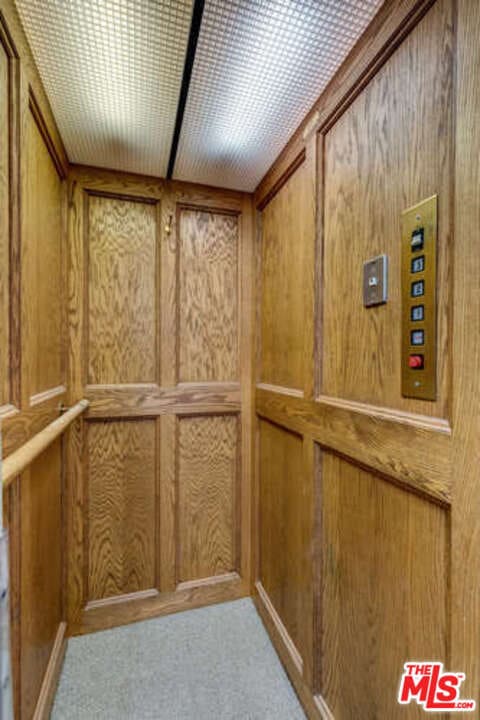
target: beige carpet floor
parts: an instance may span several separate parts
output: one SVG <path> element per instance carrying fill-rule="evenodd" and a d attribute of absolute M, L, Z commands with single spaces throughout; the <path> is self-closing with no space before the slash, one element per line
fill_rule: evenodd
<path fill-rule="evenodd" d="M 70 639 L 52 714 L 53 720 L 304 720 L 305 716 L 251 600 L 245 599 L 186 612 Z"/>

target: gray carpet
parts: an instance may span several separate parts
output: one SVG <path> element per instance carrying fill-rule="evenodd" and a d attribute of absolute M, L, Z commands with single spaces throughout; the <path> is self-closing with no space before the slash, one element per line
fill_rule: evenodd
<path fill-rule="evenodd" d="M 71 639 L 69 643 L 52 714 L 52 720 L 234 720 L 304 720 L 305 716 L 252 603 L 249 598 L 185 612 Z"/>

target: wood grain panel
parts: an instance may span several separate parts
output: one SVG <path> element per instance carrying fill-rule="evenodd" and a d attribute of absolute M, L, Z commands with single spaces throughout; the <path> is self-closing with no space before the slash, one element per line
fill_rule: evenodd
<path fill-rule="evenodd" d="M 155 542 L 157 507 L 156 474 L 156 433 L 155 420 L 138 421 L 115 421 L 93 422 L 88 425 L 88 554 L 89 561 L 88 582 L 88 599 L 93 600 L 131 593 L 155 587 L 156 583 L 155 558 Z"/>
<path fill-rule="evenodd" d="M 62 351 L 63 339 L 62 314 L 63 283 L 62 266 L 62 182 L 33 113 L 29 110 L 27 120 L 25 152 L 26 156 L 24 228 L 23 238 L 24 270 L 23 290 L 25 306 L 23 337 L 26 344 L 24 348 L 25 371 L 29 381 L 28 386 L 30 397 L 60 387 L 64 383 Z"/>
<path fill-rule="evenodd" d="M 345 720 L 363 718 L 421 718 L 425 714 L 419 706 L 400 707 L 396 698 L 403 665 L 408 659 L 434 659 L 446 662 L 446 625 L 448 574 L 447 554 L 449 517 L 447 511 L 399 488 L 324 451 L 322 467 L 322 520 L 323 576 L 322 693 L 335 718 Z"/>
<path fill-rule="evenodd" d="M 450 202 L 452 183 L 452 9 L 450 0 L 439 0 L 325 137 L 324 264 L 323 333 L 322 354 L 323 379 L 322 392 L 328 395 L 431 415 L 448 417 L 448 374 L 449 348 L 447 339 L 450 284 L 449 251 L 452 221 Z M 400 343 L 401 339 L 400 254 L 401 242 L 400 215 L 402 210 L 435 193 L 439 194 L 438 260 L 438 399 L 436 403 L 401 398 L 400 393 Z M 362 300 L 362 263 L 380 252 L 389 254 L 388 304 L 365 309 Z"/>
<path fill-rule="evenodd" d="M 298 433 L 307 433 L 320 443 L 358 462 L 387 475 L 396 481 L 427 494 L 445 504 L 450 503 L 452 497 L 451 430 L 448 424 L 439 420 L 431 421 L 428 416 L 418 416 L 397 412 L 389 412 L 374 406 L 336 401 L 324 397 L 318 403 L 269 391 L 262 388 L 257 390 L 256 405 L 258 414 Z"/>
<path fill-rule="evenodd" d="M 87 435 L 100 434 L 85 443 L 92 476 L 88 481 L 82 434 L 70 433 L 68 457 L 69 572 L 68 628 L 83 631 L 136 618 L 138 612 L 154 615 L 248 592 L 249 501 L 248 474 L 240 481 L 240 453 L 251 463 L 251 446 L 241 433 L 239 415 L 251 414 L 253 397 L 251 371 L 252 317 L 251 294 L 251 198 L 245 194 L 79 166 L 72 168 L 69 185 L 69 401 L 85 396 L 92 402 L 84 423 Z M 148 432 L 128 470 L 120 452 L 107 447 L 109 442 L 128 445 L 123 436 L 129 423 L 143 427 L 156 427 L 154 461 Z M 146 546 L 153 539 L 152 551 L 140 547 L 130 553 L 130 536 L 145 526 Z M 121 534 L 124 509 L 133 504 L 137 510 L 124 538 Z M 180 456 L 179 427 L 189 427 L 192 443 Z M 200 416 L 206 429 L 195 444 L 192 418 Z M 134 309 L 122 318 L 122 297 Z M 151 503 L 153 464 L 155 468 L 155 509 Z M 207 513 L 203 496 L 196 494 L 196 486 L 206 490 Z M 141 476 L 139 483 L 132 473 L 135 463 Z M 240 335 L 245 366 L 240 367 Z M 180 378 L 181 351 L 186 371 Z M 131 574 L 137 562 L 141 579 Z M 112 301 L 107 292 L 111 287 L 117 288 Z M 148 510 L 147 521 L 135 519 Z M 104 536 L 105 545 L 90 542 Z M 104 471 L 102 453 L 111 469 Z M 92 506 L 92 481 L 97 499 Z"/>
<path fill-rule="evenodd" d="M 9 290 L 10 268 L 10 212 L 9 205 L 11 200 L 10 187 L 10 155 L 9 108 L 10 95 L 9 90 L 9 59 L 0 40 L 0 406 L 10 403 L 10 294 Z"/>
<path fill-rule="evenodd" d="M 231 381 L 239 379 L 238 349 L 238 219 L 235 215 L 181 208 L 179 223 L 179 382 Z"/>
<path fill-rule="evenodd" d="M 158 377 L 156 342 L 157 304 L 157 277 L 156 208 L 155 204 L 122 198 L 90 195 L 88 201 L 88 290 L 89 294 L 88 329 L 88 383 L 96 384 L 155 382 Z"/>
<path fill-rule="evenodd" d="M 62 571 L 61 484 L 61 446 L 58 440 L 46 450 L 21 477 L 21 591 L 20 595 L 21 663 L 21 696 L 22 718 L 32 718 L 62 615 L 62 589 L 61 585 Z"/>
<path fill-rule="evenodd" d="M 262 212 L 261 323 L 261 343 L 260 378 L 263 383 L 304 390 L 304 321 L 306 310 L 303 278 L 306 272 L 305 259 L 310 256 L 308 243 L 314 241 L 313 236 L 304 233 L 306 220 L 303 210 L 303 203 L 306 190 L 305 167 L 303 163 L 291 176 Z"/>
<path fill-rule="evenodd" d="M 91 386 L 85 391 L 85 396 L 90 402 L 89 417 L 101 418 L 127 416 L 153 417 L 167 413 L 182 414 L 199 414 L 215 412 L 239 412 L 241 405 L 240 387 L 239 383 L 216 383 L 192 384 L 188 383 L 170 388 L 162 388 L 156 385 L 143 384 L 139 385 Z"/>
<path fill-rule="evenodd" d="M 314 481 L 304 471 L 302 437 L 267 421 L 260 421 L 259 488 L 259 579 L 268 597 L 302 659 L 305 660 L 306 640 L 305 632 L 308 626 L 309 616 L 307 609 L 312 588 L 309 581 L 311 556 L 309 539 L 305 534 L 305 528 L 310 529 L 309 515 L 311 499 L 310 484 Z"/>
<path fill-rule="evenodd" d="M 238 545 L 237 539 L 238 525 L 237 517 L 238 429 L 238 418 L 229 416 L 183 418 L 179 420 L 178 435 L 178 577 L 180 582 L 190 581 L 227 573 L 237 569 L 236 553 Z"/>

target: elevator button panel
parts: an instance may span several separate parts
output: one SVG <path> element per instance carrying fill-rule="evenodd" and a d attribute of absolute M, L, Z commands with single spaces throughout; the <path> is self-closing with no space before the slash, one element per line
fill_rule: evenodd
<path fill-rule="evenodd" d="M 431 400 L 436 400 L 436 254 L 437 232 L 437 197 L 436 195 L 402 212 L 402 391 L 402 396 Z"/>

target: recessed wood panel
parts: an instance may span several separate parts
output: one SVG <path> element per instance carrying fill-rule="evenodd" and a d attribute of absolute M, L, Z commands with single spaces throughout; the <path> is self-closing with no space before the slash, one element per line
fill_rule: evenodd
<path fill-rule="evenodd" d="M 156 381 L 158 376 L 156 346 L 157 326 L 157 287 L 156 208 L 155 204 L 125 199 L 91 195 L 88 200 L 88 382 L 92 384 L 140 383 Z"/>
<path fill-rule="evenodd" d="M 239 376 L 238 359 L 238 289 L 237 285 L 238 269 L 238 216 L 211 212 L 182 209 L 180 213 L 179 232 L 179 381 L 184 382 L 226 381 L 237 380 Z"/>
<path fill-rule="evenodd" d="M 179 420 L 178 437 L 178 537 L 179 581 L 189 581 L 224 574 L 236 569 L 237 528 L 237 514 L 238 432 L 238 421 L 237 416 L 217 416 L 187 417 Z"/>
<path fill-rule="evenodd" d="M 263 382 L 275 385 L 303 390 L 304 382 L 304 339 L 305 313 L 313 310 L 306 307 L 305 296 L 305 257 L 309 255 L 307 243 L 313 241 L 313 237 L 305 233 L 306 219 L 304 204 L 306 192 L 305 166 L 301 165 L 287 181 L 265 208 L 262 215 L 261 324 L 261 362 L 260 375 Z"/>
<path fill-rule="evenodd" d="M 156 486 L 156 435 L 155 420 L 91 422 L 88 428 L 88 600 L 106 598 L 156 587 L 155 562 L 155 531 L 158 512 Z"/>
<path fill-rule="evenodd" d="M 308 488 L 313 479 L 304 473 L 302 437 L 267 421 L 260 421 L 259 502 L 259 556 L 260 560 L 259 579 L 299 653 L 303 657 L 305 653 L 304 641 L 307 618 L 308 595 L 311 590 L 308 580 L 309 570 L 307 563 L 310 559 L 308 540 L 305 536 L 305 527 L 311 526 L 307 519 L 310 508 L 305 499 L 311 498 Z"/>
<path fill-rule="evenodd" d="M 321 475 L 322 487 L 323 619 L 321 646 L 322 693 L 334 716 L 345 720 L 363 718 L 423 718 L 424 711 L 414 703 L 407 708 L 397 705 L 397 693 L 404 662 L 411 660 L 438 660 L 446 662 L 448 570 L 447 559 L 449 518 L 446 510 L 324 451 Z"/>
<path fill-rule="evenodd" d="M 22 239 L 26 270 L 23 289 L 27 311 L 26 318 L 28 329 L 28 347 L 23 348 L 28 369 L 30 396 L 32 396 L 59 386 L 63 383 L 62 352 L 63 275 L 62 270 L 62 182 L 33 114 L 29 110 L 27 118 L 26 145 L 26 185 L 24 233 Z"/>
<path fill-rule="evenodd" d="M 324 219 L 323 324 L 322 358 L 323 394 L 431 415 L 448 416 L 448 322 L 451 233 L 452 147 L 452 81 L 453 69 L 452 8 L 450 0 L 438 0 L 431 9 L 325 137 Z M 437 293 L 438 309 L 437 357 L 438 366 L 437 402 L 401 398 L 401 211 L 438 193 L 438 256 Z M 388 303 L 365 309 L 362 299 L 362 265 L 365 260 L 382 253 L 389 255 Z"/>
<path fill-rule="evenodd" d="M 58 440 L 46 450 L 21 477 L 21 584 L 20 607 L 22 717 L 31 718 L 35 707 L 58 627 L 62 619 L 61 585 L 62 571 L 61 563 L 62 551 L 61 504 L 61 446 Z"/>
<path fill-rule="evenodd" d="M 9 59 L 0 41 L 0 406 L 10 402 L 10 294 L 9 289 L 10 267 L 10 229 L 9 204 L 11 200 L 10 191 L 10 163 L 9 102 L 10 98 L 9 87 Z"/>

